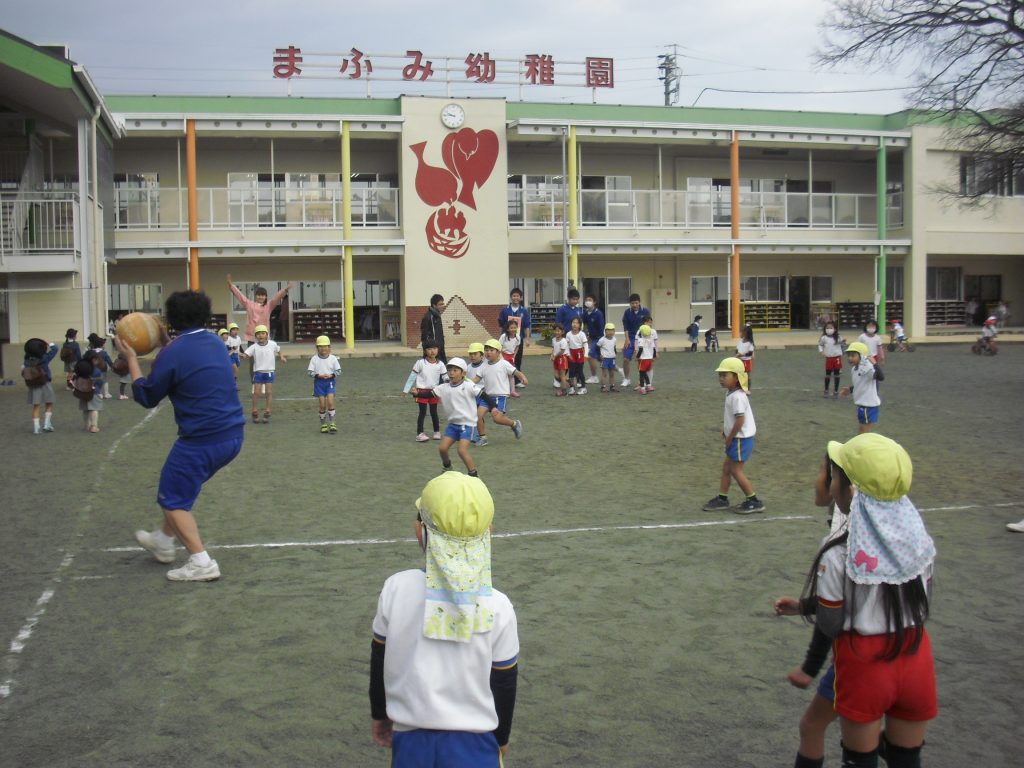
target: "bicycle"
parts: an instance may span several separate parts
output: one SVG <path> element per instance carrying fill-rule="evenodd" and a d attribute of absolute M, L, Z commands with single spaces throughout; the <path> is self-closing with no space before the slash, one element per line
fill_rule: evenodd
<path fill-rule="evenodd" d="M 905 337 L 901 340 L 897 339 L 895 331 L 890 331 L 890 340 L 886 347 L 889 352 L 915 352 L 915 347 Z"/>

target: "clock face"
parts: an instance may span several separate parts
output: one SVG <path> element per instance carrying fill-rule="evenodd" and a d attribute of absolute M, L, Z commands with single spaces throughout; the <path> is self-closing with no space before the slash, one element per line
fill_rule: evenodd
<path fill-rule="evenodd" d="M 451 128 L 457 128 L 461 126 L 465 119 L 465 111 L 460 105 L 452 103 L 445 106 L 441 112 L 441 120 L 444 126 Z"/>

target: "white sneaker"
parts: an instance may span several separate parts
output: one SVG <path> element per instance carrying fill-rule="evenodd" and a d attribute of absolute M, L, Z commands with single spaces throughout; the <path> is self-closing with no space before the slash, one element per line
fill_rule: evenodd
<path fill-rule="evenodd" d="M 585 383 L 588 384 L 595 384 L 599 383 L 599 378 L 593 375 L 587 378 L 586 377 Z"/>
<path fill-rule="evenodd" d="M 577 390 L 577 395 L 586 395 L 588 390 L 584 387 Z"/>
<path fill-rule="evenodd" d="M 1010 523 L 1006 524 L 1007 529 L 1012 531 L 1024 533 L 1024 518 L 1020 522 L 1016 523 Z"/>
<path fill-rule="evenodd" d="M 570 387 L 568 390 L 567 394 L 570 395 L 576 395 L 576 390 L 574 387 Z"/>
<path fill-rule="evenodd" d="M 169 547 L 161 546 L 156 540 L 152 533 L 144 530 L 139 530 L 135 532 L 135 539 L 143 548 L 152 553 L 155 559 L 161 563 L 172 563 L 175 559 L 175 550 L 173 544 Z"/>
<path fill-rule="evenodd" d="M 190 558 L 182 567 L 175 569 L 169 570 L 166 575 L 167 579 L 173 581 L 211 581 L 220 578 L 220 573 L 218 565 L 215 560 L 211 560 L 210 564 L 204 567 L 196 565 Z"/>
<path fill-rule="evenodd" d="M 113 396 L 109 393 L 107 393 L 103 395 L 103 399 L 112 399 Z"/>
<path fill-rule="evenodd" d="M 426 442 L 430 439 L 425 433 L 421 432 L 416 435 L 415 440 L 418 442 Z"/>
<path fill-rule="evenodd" d="M 627 378 L 623 378 L 622 383 L 621 381 L 620 387 L 624 388 L 629 386 L 631 381 Z"/>

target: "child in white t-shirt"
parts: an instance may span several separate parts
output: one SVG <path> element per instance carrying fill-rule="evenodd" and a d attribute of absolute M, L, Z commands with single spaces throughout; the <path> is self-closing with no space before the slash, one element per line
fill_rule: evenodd
<path fill-rule="evenodd" d="M 741 332 L 741 338 L 736 347 L 736 357 L 742 361 L 745 372 L 747 376 L 747 384 L 745 389 L 749 392 L 752 367 L 756 348 L 754 342 L 752 325 L 745 325 Z"/>
<path fill-rule="evenodd" d="M 452 469 L 449 451 L 452 445 L 458 443 L 457 451 L 470 476 L 477 477 L 477 470 L 469 451 L 477 420 L 477 410 L 478 396 L 485 395 L 482 385 L 466 379 L 467 363 L 461 358 L 456 357 L 448 360 L 447 367 L 448 382 L 440 385 L 434 390 L 445 410 L 448 423 L 439 445 L 439 451 L 444 472 Z M 492 398 L 486 397 L 490 402 L 494 402 Z"/>
<path fill-rule="evenodd" d="M 564 336 L 565 329 L 562 325 L 556 323 L 553 327 L 552 350 L 551 357 L 557 390 L 555 396 L 564 396 L 568 393 L 569 387 L 567 376 L 569 364 L 568 343 Z M 571 394 L 576 394 L 574 389 Z"/>
<path fill-rule="evenodd" d="M 269 339 L 269 332 L 267 326 L 261 325 L 255 327 L 256 342 L 252 344 L 241 354 L 245 357 L 253 359 L 252 419 L 254 423 L 260 423 L 259 412 L 259 395 L 264 393 L 265 405 L 261 423 L 269 423 L 271 414 L 273 384 L 275 380 L 276 368 L 276 359 L 286 363 L 286 358 L 277 343 Z"/>
<path fill-rule="evenodd" d="M 480 369 L 479 380 L 490 400 L 478 403 L 478 435 L 477 445 L 482 447 L 488 444 L 485 432 L 484 417 L 489 412 L 494 424 L 510 427 L 518 440 L 522 435 L 522 425 L 520 421 L 511 419 L 505 415 L 507 400 L 514 388 L 514 382 L 518 380 L 527 384 L 526 376 L 513 365 L 501 357 L 501 345 L 496 339 L 489 339 L 484 345 L 484 354 L 486 362 Z"/>
<path fill-rule="evenodd" d="M 633 389 L 639 394 L 646 395 L 648 391 L 652 391 L 654 387 L 650 387 L 650 373 L 653 367 L 655 350 L 652 335 L 653 329 L 648 325 L 643 323 L 638 330 L 635 341 L 636 357 L 638 364 L 638 385 Z"/>
<path fill-rule="evenodd" d="M 868 349 L 868 361 L 875 365 L 884 364 L 885 360 L 885 346 L 882 338 L 878 333 L 878 326 L 877 322 L 873 320 L 869 320 L 864 327 L 864 332 L 859 336 L 858 341 L 864 344 Z"/>
<path fill-rule="evenodd" d="M 571 322 L 571 329 L 565 337 L 569 359 L 568 379 L 570 384 L 569 394 L 583 395 L 587 394 L 584 373 L 584 366 L 588 341 L 586 333 L 582 329 L 582 321 L 576 316 Z"/>
<path fill-rule="evenodd" d="M 818 347 L 820 354 L 825 360 L 824 396 L 829 397 L 829 386 L 830 378 L 834 378 L 833 397 L 838 397 L 840 386 L 840 378 L 842 369 L 843 341 L 837 330 L 835 323 L 827 320 L 823 329 L 823 333 L 819 340 Z"/>
<path fill-rule="evenodd" d="M 430 439 L 424 431 L 426 413 L 429 408 L 433 429 L 433 439 L 441 440 L 440 427 L 437 406 L 440 402 L 435 389 L 447 379 L 445 364 L 438 359 L 439 346 L 435 340 L 429 340 L 424 343 L 424 356 L 415 363 L 403 391 L 411 394 L 418 405 L 418 415 L 415 441 L 426 442 Z"/>
<path fill-rule="evenodd" d="M 607 323 L 604 327 L 604 335 L 596 342 L 601 364 L 601 392 L 612 392 L 617 391 L 613 381 L 617 368 L 617 354 L 615 332 L 615 324 Z"/>
<path fill-rule="evenodd" d="M 658 352 L 658 332 L 654 326 L 653 317 L 649 314 L 643 318 L 642 323 L 650 328 L 650 339 L 653 350 L 653 357 L 652 364 L 647 373 L 647 392 L 654 391 L 653 383 L 654 363 L 656 363 Z"/>
<path fill-rule="evenodd" d="M 521 341 L 519 333 L 518 321 L 510 318 L 507 323 L 505 332 L 500 335 L 498 340 L 501 346 L 501 355 L 505 361 L 514 366 L 516 355 L 520 345 Z M 510 375 L 510 396 L 514 398 L 521 397 L 516 390 L 514 377 Z"/>
<path fill-rule="evenodd" d="M 765 505 L 757 496 L 744 472 L 744 464 L 750 458 L 755 442 L 756 426 L 753 413 L 746 393 L 747 375 L 740 360 L 734 357 L 723 360 L 716 370 L 719 375 L 719 384 L 728 391 L 725 402 L 722 436 L 723 435 L 726 455 L 722 468 L 719 494 L 708 501 L 703 507 L 704 511 L 724 510 L 729 509 L 739 514 L 764 513 Z M 733 479 L 747 498 L 737 507 L 729 507 L 728 490 Z"/>
<path fill-rule="evenodd" d="M 333 434 L 337 432 L 335 400 L 336 378 L 341 369 L 339 359 L 331 353 L 331 342 L 329 336 L 321 335 L 316 340 L 317 353 L 311 358 L 307 371 L 314 380 L 313 395 L 318 398 L 320 432 Z"/>
<path fill-rule="evenodd" d="M 232 323 L 228 325 L 228 335 L 225 339 L 225 345 L 232 363 L 234 375 L 237 381 L 237 374 L 240 363 L 240 355 L 242 340 L 239 334 L 238 324 Z"/>

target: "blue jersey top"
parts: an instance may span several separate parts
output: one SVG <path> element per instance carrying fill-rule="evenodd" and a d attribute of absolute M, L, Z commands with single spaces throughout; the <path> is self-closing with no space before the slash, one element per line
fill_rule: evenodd
<path fill-rule="evenodd" d="M 635 312 L 629 306 L 624 312 L 622 320 L 623 328 L 625 332 L 625 346 L 632 346 L 634 342 L 636 334 L 642 324 L 642 318 L 651 312 L 646 308 L 642 306 L 639 310 Z"/>
<path fill-rule="evenodd" d="M 605 317 L 601 310 L 596 307 L 589 312 L 585 310 L 583 314 L 584 328 L 587 332 L 588 338 L 592 343 L 596 343 L 597 339 L 604 335 Z"/>
<path fill-rule="evenodd" d="M 58 348 L 55 343 L 51 343 L 48 348 L 46 353 L 40 358 L 25 356 L 23 363 L 23 367 L 28 367 L 36 365 L 42 366 L 45 372 L 47 382 L 52 381 L 52 377 L 49 365 L 58 352 Z"/>
<path fill-rule="evenodd" d="M 579 318 L 581 322 L 581 326 L 585 326 L 582 308 L 578 305 L 573 307 L 566 303 L 558 308 L 556 312 L 555 321 L 563 326 L 567 334 L 571 329 L 571 322 L 573 318 Z"/>
<path fill-rule="evenodd" d="M 498 317 L 498 321 L 500 328 L 504 331 L 509 318 L 517 318 L 520 331 L 531 328 L 531 320 L 529 312 L 522 303 L 518 308 L 513 308 L 510 304 L 501 310 Z"/>
<path fill-rule="evenodd" d="M 134 399 L 144 407 L 153 408 L 165 397 L 169 397 L 173 405 L 180 440 L 201 443 L 212 443 L 243 437 L 245 419 L 230 361 L 219 338 L 202 327 L 182 332 L 156 356 L 149 375 L 133 382 Z"/>

